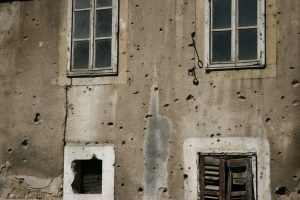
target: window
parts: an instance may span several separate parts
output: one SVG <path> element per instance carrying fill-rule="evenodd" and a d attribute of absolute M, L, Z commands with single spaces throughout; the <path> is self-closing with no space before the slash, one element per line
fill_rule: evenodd
<path fill-rule="evenodd" d="M 218 154 L 199 154 L 199 170 L 200 200 L 211 200 L 215 199 L 224 200 L 232 199 L 243 200 L 255 200 L 254 191 L 254 179 L 257 177 L 253 175 L 253 167 L 255 167 L 255 154 L 242 155 Z"/>
<path fill-rule="evenodd" d="M 96 75 L 108 75 L 117 73 L 117 53 L 118 9 L 118 0 L 72 0 L 72 40 L 71 44 L 72 48 L 70 68 L 69 75 L 87 75 L 91 76 Z"/>
<path fill-rule="evenodd" d="M 207 0 L 206 13 L 206 36 L 210 39 L 206 41 L 206 64 L 208 69 L 225 69 L 248 68 L 253 68 L 264 67 L 265 63 L 265 22 L 264 0 Z"/>
<path fill-rule="evenodd" d="M 84 199 L 91 200 L 97 200 L 101 199 L 110 200 L 114 200 L 114 170 L 115 158 L 114 147 L 110 145 L 88 145 L 70 144 L 66 144 L 64 151 L 64 172 L 63 195 L 63 200 L 80 200 Z"/>
<path fill-rule="evenodd" d="M 72 167 L 74 174 L 74 179 L 72 184 L 72 188 L 74 192 L 74 193 L 83 194 L 101 194 L 102 192 L 102 160 L 99 160 L 95 157 L 91 158 L 93 159 L 87 160 L 76 160 L 72 162 Z"/>

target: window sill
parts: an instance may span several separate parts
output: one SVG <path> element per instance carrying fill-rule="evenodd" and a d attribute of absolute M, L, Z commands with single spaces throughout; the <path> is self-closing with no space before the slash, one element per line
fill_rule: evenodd
<path fill-rule="evenodd" d="M 109 71 L 80 71 L 72 72 L 68 72 L 67 77 L 70 78 L 78 78 L 85 77 L 83 78 L 89 77 L 93 77 L 110 76 L 118 76 L 118 72 L 116 70 L 116 72 L 111 70 Z"/>
<path fill-rule="evenodd" d="M 255 69 L 265 69 L 266 65 L 263 65 L 255 63 L 255 64 L 236 65 L 224 64 L 222 64 L 210 65 L 205 68 L 206 72 L 208 73 L 212 71 L 219 71 L 234 70 L 238 70 Z"/>

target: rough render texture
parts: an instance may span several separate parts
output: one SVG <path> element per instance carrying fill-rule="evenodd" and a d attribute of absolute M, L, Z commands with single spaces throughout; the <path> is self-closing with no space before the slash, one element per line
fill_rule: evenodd
<path fill-rule="evenodd" d="M 195 65 L 195 54 L 191 44 L 191 33 L 196 30 L 196 1 L 172 0 L 133 0 L 128 2 L 128 20 L 122 23 L 127 29 L 127 49 L 121 54 L 127 56 L 127 82 L 118 84 L 71 85 L 81 80 L 65 81 L 69 85 L 59 84 L 59 72 L 65 71 L 66 66 L 58 63 L 67 58 L 67 50 L 63 52 L 67 7 L 66 2 L 57 0 L 38 0 L 25 2 L 0 3 L 0 82 L 1 86 L 0 155 L 1 174 L 0 179 L 0 199 L 11 198 L 38 199 L 61 199 L 61 177 L 63 169 L 63 143 L 87 143 L 114 144 L 116 157 L 115 170 L 115 198 L 121 200 L 183 199 L 184 182 L 183 165 L 183 143 L 187 138 L 224 137 L 267 137 L 271 146 L 271 188 L 273 199 L 299 199 L 300 157 L 299 113 L 300 45 L 300 19 L 299 12 L 300 2 L 293 0 L 275 0 L 277 11 L 271 14 L 277 21 L 272 37 L 276 36 L 276 75 L 262 78 L 251 77 L 251 71 L 212 72 L 207 75 L 204 70 L 196 70 L 200 82 L 198 86 L 193 85 L 193 77 L 188 75 L 188 70 Z M 286 187 L 285 195 L 276 195 L 275 190 L 282 186 Z M 242 73 L 246 78 L 235 78 Z"/>

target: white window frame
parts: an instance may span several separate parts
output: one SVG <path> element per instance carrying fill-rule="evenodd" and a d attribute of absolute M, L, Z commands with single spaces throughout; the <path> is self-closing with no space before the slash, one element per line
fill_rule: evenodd
<path fill-rule="evenodd" d="M 68 0 L 68 29 L 69 35 L 68 39 L 69 59 L 67 70 L 67 75 L 71 77 L 84 76 L 91 76 L 114 75 L 118 75 L 118 21 L 119 9 L 118 0 L 112 0 L 112 6 L 99 8 L 96 8 L 95 3 L 96 5 L 96 0 L 91 0 L 91 4 L 90 8 L 84 9 L 76 9 L 78 11 L 90 10 L 90 29 L 89 48 L 90 46 L 89 53 L 89 64 L 88 69 L 75 69 L 77 70 L 72 69 L 73 61 L 73 47 L 74 41 L 79 41 L 83 39 L 73 39 L 74 28 L 73 30 L 75 19 L 74 21 L 75 6 L 75 0 Z M 106 9 L 112 8 L 112 37 L 95 37 L 95 31 L 96 21 L 95 16 L 97 10 Z M 111 67 L 95 68 L 95 58 L 96 58 L 95 54 L 96 50 L 95 44 L 97 39 L 111 39 Z"/>
<path fill-rule="evenodd" d="M 232 154 L 242 154 L 255 153 L 256 157 L 255 162 L 252 161 L 253 166 L 256 162 L 256 170 L 252 172 L 258 176 L 256 182 L 253 182 L 256 188 L 254 196 L 259 200 L 271 200 L 270 168 L 270 145 L 267 139 L 260 137 L 227 137 L 225 138 L 189 138 L 185 140 L 183 146 L 184 168 L 184 173 L 187 177 L 184 181 L 184 200 L 199 200 L 199 171 L 198 167 L 199 153 L 204 154 L 225 154 L 223 153 Z"/>
<path fill-rule="evenodd" d="M 71 144 L 67 144 L 64 149 L 64 170 L 63 193 L 63 200 L 114 200 L 114 187 L 115 167 L 114 169 L 115 161 L 115 156 L 114 147 L 111 145 L 87 145 Z M 97 159 L 102 160 L 102 194 L 82 194 L 74 193 L 72 186 L 73 181 L 75 176 L 72 167 L 72 162 L 76 160 L 89 160 L 94 157 Z"/>
<path fill-rule="evenodd" d="M 207 70 L 231 69 L 256 68 L 265 68 L 265 0 L 257 0 L 257 26 L 248 26 L 244 28 L 257 28 L 257 60 L 248 60 L 236 61 L 238 57 L 238 37 L 237 33 L 238 27 L 237 21 L 238 11 L 237 6 L 238 0 L 232 0 L 231 11 L 231 28 L 227 29 L 232 31 L 231 37 L 231 61 L 221 62 L 212 62 L 212 35 L 211 37 L 212 31 L 212 0 L 205 0 L 205 56 L 204 60 L 205 66 Z"/>

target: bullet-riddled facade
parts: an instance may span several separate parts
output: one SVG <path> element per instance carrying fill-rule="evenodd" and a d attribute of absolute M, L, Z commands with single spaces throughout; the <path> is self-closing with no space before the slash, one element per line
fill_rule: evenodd
<path fill-rule="evenodd" d="M 251 159 L 244 169 L 249 170 L 253 199 L 299 199 L 300 179 L 299 135 L 300 43 L 300 2 L 292 0 L 256 0 L 264 3 L 263 21 L 257 20 L 264 31 L 262 46 L 265 61 L 263 66 L 255 68 L 231 69 L 209 69 L 207 55 L 212 52 L 211 32 L 222 32 L 228 29 L 211 29 L 209 6 L 211 1 L 199 0 L 167 0 L 163 1 L 125 0 L 114 1 L 112 11 L 115 18 L 112 35 L 101 37 L 94 36 L 96 41 L 112 39 L 117 43 L 112 54 L 117 68 L 103 73 L 71 73 L 75 40 L 72 30 L 74 23 L 72 0 L 35 0 L 31 1 L 0 1 L 0 94 L 0 199 L 70 199 L 83 191 L 73 182 L 82 174 L 91 172 L 94 165 L 101 162 L 101 173 L 97 174 L 103 191 L 97 190 L 100 199 L 137 200 L 151 200 L 158 199 L 187 200 L 200 199 L 206 191 L 201 174 L 212 158 L 218 161 L 216 166 L 227 165 L 225 169 L 235 174 L 233 160 Z M 89 159 L 93 160 L 92 164 L 78 172 L 79 164 Z M 227 188 L 229 184 L 218 176 L 218 188 Z M 79 194 L 86 199 L 93 199 L 94 195 L 86 194 Z M 218 173 L 223 173 L 220 166 Z"/>

